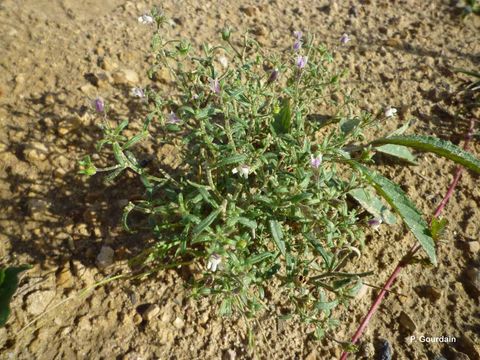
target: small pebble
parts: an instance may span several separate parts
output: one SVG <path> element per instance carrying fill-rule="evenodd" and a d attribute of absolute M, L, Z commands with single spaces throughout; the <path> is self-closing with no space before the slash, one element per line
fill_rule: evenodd
<path fill-rule="evenodd" d="M 43 143 L 38 142 L 34 142 L 27 146 L 23 152 L 25 157 L 29 162 L 33 163 L 38 162 L 45 161 L 49 152 L 47 148 Z"/>
<path fill-rule="evenodd" d="M 421 297 L 429 299 L 432 302 L 437 302 L 441 297 L 441 291 L 437 288 L 433 286 L 429 285 L 424 285 L 426 286 L 420 286 L 416 288 L 416 291 Z"/>
<path fill-rule="evenodd" d="M 478 241 L 469 241 L 468 243 L 467 241 L 466 248 L 467 250 L 474 255 L 479 253 L 480 251 L 480 242 Z"/>
<path fill-rule="evenodd" d="M 113 262 L 114 255 L 114 251 L 111 247 L 107 246 L 102 246 L 100 252 L 97 257 L 96 262 L 97 266 L 101 269 L 105 268 L 112 264 Z"/>
<path fill-rule="evenodd" d="M 473 292 L 475 296 L 480 296 L 480 269 L 471 267 L 466 272 L 466 286 Z"/>
<path fill-rule="evenodd" d="M 408 314 L 403 311 L 402 311 L 398 319 L 401 326 L 405 329 L 412 333 L 416 330 L 417 327 L 415 323 Z"/>
<path fill-rule="evenodd" d="M 144 312 L 142 315 L 142 317 L 144 320 L 149 321 L 156 317 L 160 312 L 160 310 L 159 306 L 155 304 L 152 304 L 148 306 L 148 307 Z"/>
<path fill-rule="evenodd" d="M 134 71 L 130 69 L 120 69 L 113 74 L 113 80 L 114 84 L 119 85 L 134 85 L 139 83 L 139 78 L 138 74 Z"/>
<path fill-rule="evenodd" d="M 183 319 L 179 317 L 178 317 L 174 320 L 173 324 L 177 329 L 181 329 L 183 328 L 185 324 Z"/>
<path fill-rule="evenodd" d="M 378 344 L 377 351 L 378 356 L 377 357 L 378 360 L 391 360 L 392 358 L 392 351 L 391 346 L 388 341 L 389 340 L 384 339 L 380 339 Z"/>

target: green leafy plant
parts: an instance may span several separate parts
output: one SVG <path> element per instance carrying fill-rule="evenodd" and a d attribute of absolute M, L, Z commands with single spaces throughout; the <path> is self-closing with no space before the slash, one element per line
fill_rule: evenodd
<path fill-rule="evenodd" d="M 6 323 L 10 314 L 10 303 L 12 299 L 14 294 L 17 289 L 19 281 L 18 277 L 20 273 L 31 268 L 27 265 L 16 267 L 8 267 L 0 269 L 0 327 L 3 327 Z"/>
<path fill-rule="evenodd" d="M 235 312 L 252 319 L 259 311 L 281 310 L 282 316 L 295 317 L 315 326 L 315 334 L 320 337 L 338 324 L 332 317 L 333 309 L 350 301 L 362 286 L 362 279 L 372 273 L 347 271 L 353 260 L 363 250 L 365 227 L 396 222 L 392 210 L 401 217 L 421 245 L 431 263 L 436 264 L 434 237 L 439 233 L 438 226 L 433 231 L 400 187 L 371 168 L 373 154 L 380 152 L 414 163 L 415 158 L 407 147 L 433 152 L 451 159 L 475 171 L 479 169 L 478 160 L 449 143 L 430 137 L 402 136 L 408 125 L 403 126 L 388 137 L 365 144 L 363 133 L 383 121 L 385 116 L 373 116 L 367 113 L 354 114 L 351 96 L 339 86 L 345 72 L 336 71 L 331 54 L 311 36 L 305 37 L 297 31 L 292 51 L 267 51 L 246 33 L 240 41 L 233 41 L 231 29 L 222 30 L 223 45 L 203 45 L 200 52 L 195 52 L 186 40 L 164 40 L 161 27 L 166 18 L 157 10 L 141 18 L 143 23 L 155 22 L 157 28 L 150 43 L 154 62 L 147 74 L 153 81 L 166 71 L 173 79 L 174 88 L 158 88 L 154 85 L 134 92 L 144 100 L 148 113 L 139 132 L 134 135 L 127 120 L 113 127 L 103 104 L 95 106 L 102 115 L 103 138 L 97 146 L 105 154 L 104 165 L 114 160 L 114 166 L 96 167 L 88 156 L 81 161 L 81 173 L 87 175 L 107 170 L 107 182 L 124 178 L 125 171 L 138 177 L 143 187 L 143 199 L 129 202 L 124 211 L 123 224 L 127 231 L 147 231 L 154 235 L 155 243 L 133 259 L 130 264 L 149 272 L 165 268 L 188 266 L 195 272 L 189 285 L 193 296 L 212 296 L 219 301 L 219 314 L 226 315 Z M 159 147 L 173 144 L 182 163 L 173 170 L 155 159 L 147 163 L 142 160 L 152 147 Z"/>
<path fill-rule="evenodd" d="M 462 16 L 465 17 L 472 14 L 479 15 L 480 15 L 480 2 L 477 0 L 462 0 L 460 4 L 458 5 L 461 7 L 462 11 Z"/>

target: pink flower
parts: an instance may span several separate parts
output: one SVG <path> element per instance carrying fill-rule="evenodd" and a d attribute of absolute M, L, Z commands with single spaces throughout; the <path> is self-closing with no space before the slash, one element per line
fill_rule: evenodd
<path fill-rule="evenodd" d="M 306 56 L 298 56 L 296 62 L 296 64 L 299 69 L 303 69 L 306 65 L 308 60 L 308 57 Z"/>
<path fill-rule="evenodd" d="M 312 154 L 311 157 L 310 164 L 312 168 L 317 169 L 319 168 L 322 162 L 323 158 L 324 157 L 320 154 L 315 157 Z"/>
<path fill-rule="evenodd" d="M 210 88 L 214 93 L 219 94 L 220 92 L 220 86 L 218 78 L 215 78 L 210 80 Z"/>
<path fill-rule="evenodd" d="M 346 44 L 351 40 L 349 36 L 347 36 L 349 35 L 345 33 L 341 36 L 340 41 L 340 43 L 345 45 Z"/>
<path fill-rule="evenodd" d="M 302 40 L 303 34 L 301 31 L 294 31 L 294 36 L 296 39 L 294 43 L 293 48 L 296 52 L 297 51 L 301 48 L 302 44 Z"/>
<path fill-rule="evenodd" d="M 373 218 L 368 221 L 368 225 L 373 229 L 375 230 L 379 230 L 378 229 L 382 223 L 383 222 L 382 219 L 378 218 Z"/>
<path fill-rule="evenodd" d="M 279 71 L 276 67 L 271 73 L 267 82 L 269 84 L 274 82 L 278 79 L 279 75 Z"/>
<path fill-rule="evenodd" d="M 176 124 L 180 122 L 181 120 L 172 110 L 169 115 L 167 121 L 167 123 L 172 124 Z"/>
<path fill-rule="evenodd" d="M 94 100 L 94 104 L 96 111 L 100 113 L 104 112 L 105 108 L 104 100 L 98 97 Z"/>
<path fill-rule="evenodd" d="M 143 98 L 145 97 L 145 93 L 143 89 L 141 88 L 135 87 L 131 89 L 131 95 L 134 97 Z"/>

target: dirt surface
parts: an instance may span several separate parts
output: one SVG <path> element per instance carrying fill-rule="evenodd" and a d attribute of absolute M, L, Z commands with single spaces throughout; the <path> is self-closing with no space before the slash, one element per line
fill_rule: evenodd
<path fill-rule="evenodd" d="M 76 161 L 89 152 L 100 135 L 91 104 L 96 95 L 107 99 L 114 119 L 127 118 L 138 122 L 142 115 L 138 102 L 129 95 L 130 88 L 148 84 L 145 72 L 150 29 L 136 20 L 154 4 L 146 1 L 6 0 L 0 2 L 0 260 L 2 264 L 34 263 L 34 268 L 24 275 L 13 303 L 13 313 L 6 327 L 0 330 L 0 359 L 336 359 L 342 349 L 331 340 L 315 341 L 310 328 L 291 321 L 281 321 L 266 313 L 255 326 L 255 352 L 247 348 L 246 323 L 241 319 L 220 319 L 208 300 L 194 302 L 183 287 L 185 275 L 172 270 L 142 281 L 114 282 L 80 296 L 79 292 L 110 275 L 126 270 L 126 260 L 151 239 L 139 239 L 123 233 L 118 224 L 124 202 L 138 195 L 121 186 L 105 187 L 99 177 L 86 181 L 76 174 Z M 480 62 L 479 17 L 462 21 L 449 1 L 304 1 L 276 0 L 255 2 L 175 1 L 162 1 L 165 12 L 172 17 L 167 33 L 190 38 L 197 46 L 204 41 L 217 42 L 219 29 L 228 23 L 242 31 L 250 29 L 265 46 L 286 49 L 292 44 L 292 30 L 311 32 L 328 45 L 338 63 L 350 71 L 349 87 L 355 89 L 359 107 L 376 113 L 388 106 L 399 108 L 399 115 L 378 132 L 394 129 L 408 119 L 416 118 L 411 132 L 434 134 L 458 143 L 467 123 L 455 116 L 459 108 L 456 95 L 459 81 L 452 68 L 478 69 Z M 350 358 L 375 359 L 384 338 L 389 341 L 395 359 L 453 359 L 480 360 L 480 251 L 480 191 L 478 176 L 466 172 L 444 215 L 450 221 L 444 241 L 438 244 L 439 267 L 412 266 L 405 270 L 381 307 L 361 340 L 359 352 Z M 416 168 L 385 163 L 377 168 L 397 180 L 425 213 L 430 215 L 451 181 L 454 165 L 429 155 L 422 155 Z M 374 270 L 376 274 L 368 283 L 380 287 L 414 240 L 397 225 L 371 233 L 364 254 L 357 262 L 358 271 Z M 334 338 L 347 341 L 366 311 L 376 290 L 369 287 L 347 310 L 336 313 L 342 323 Z M 458 340 L 451 344 L 408 341 L 411 336 L 454 337 Z M 101 251 L 108 265 L 109 248 L 114 250 L 115 263 L 101 270 L 95 260 Z M 338 38 L 347 32 L 353 41 L 342 47 Z M 168 160 L 172 149 L 161 148 L 153 150 Z M 480 157 L 480 144 L 474 143 L 470 149 Z"/>

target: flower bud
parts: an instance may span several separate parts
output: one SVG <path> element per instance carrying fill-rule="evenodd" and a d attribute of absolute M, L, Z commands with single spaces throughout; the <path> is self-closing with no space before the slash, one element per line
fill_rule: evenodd
<path fill-rule="evenodd" d="M 267 82 L 269 84 L 273 83 L 274 82 L 278 79 L 279 75 L 279 71 L 276 67 L 271 73 Z"/>
<path fill-rule="evenodd" d="M 230 38 L 231 33 L 231 29 L 228 27 L 224 27 L 226 28 L 223 28 L 221 32 L 222 38 L 224 41 L 228 41 Z"/>

